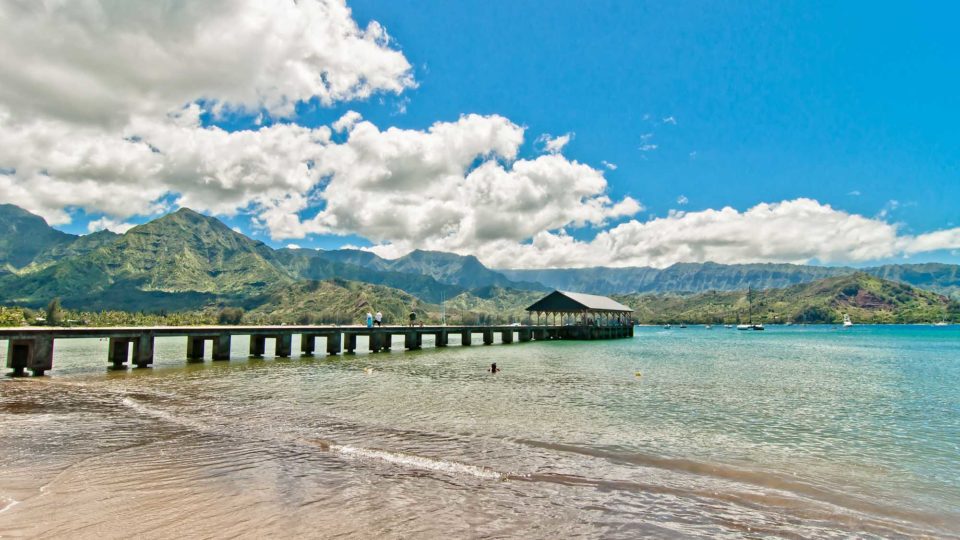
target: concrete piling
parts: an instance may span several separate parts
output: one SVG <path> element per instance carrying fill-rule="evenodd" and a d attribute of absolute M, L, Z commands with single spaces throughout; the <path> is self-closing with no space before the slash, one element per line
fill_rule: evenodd
<path fill-rule="evenodd" d="M 265 353 L 265 345 L 266 337 L 261 335 L 251 335 L 250 337 L 249 356 L 258 358 L 263 356 Z"/>

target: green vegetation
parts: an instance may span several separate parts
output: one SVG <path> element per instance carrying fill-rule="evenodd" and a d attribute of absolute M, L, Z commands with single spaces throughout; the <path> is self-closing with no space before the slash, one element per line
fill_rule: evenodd
<path fill-rule="evenodd" d="M 78 237 L 51 229 L 42 218 L 11 205 L 0 206 L 0 303 L 13 307 L 3 310 L 0 324 L 178 325 L 183 324 L 317 324 L 362 322 L 367 311 L 383 311 L 387 324 L 405 324 L 411 311 L 424 323 L 505 323 L 529 320 L 524 309 L 544 294 L 540 281 L 566 289 L 610 295 L 611 291 L 641 291 L 616 297 L 635 308 L 638 322 L 733 323 L 749 319 L 745 288 L 758 288 L 752 310 L 754 322 L 838 322 L 844 312 L 860 323 L 960 321 L 960 266 L 939 264 L 889 265 L 858 272 L 849 268 L 801 266 L 782 264 L 719 265 L 711 263 L 674 265 L 666 269 L 638 268 L 565 269 L 498 272 L 487 268 L 474 257 L 420 250 L 390 261 L 369 252 L 348 249 L 333 251 L 274 249 L 230 229 L 219 220 L 184 209 L 134 228 L 121 236 L 106 231 Z M 954 300 L 907 285 L 914 282 L 933 291 L 957 294 Z M 40 317 L 23 308 L 46 309 Z"/>
<path fill-rule="evenodd" d="M 863 273 L 831 278 L 782 289 L 754 291 L 753 308 L 753 322 L 774 323 L 840 323 L 845 312 L 857 323 L 926 323 L 944 320 L 960 321 L 960 311 L 956 302 L 940 295 L 903 284 L 885 280 Z M 636 309 L 635 317 L 638 322 L 651 324 L 678 323 L 710 324 L 748 322 L 750 305 L 746 291 L 731 292 L 710 292 L 693 295 L 623 295 L 616 298 Z"/>

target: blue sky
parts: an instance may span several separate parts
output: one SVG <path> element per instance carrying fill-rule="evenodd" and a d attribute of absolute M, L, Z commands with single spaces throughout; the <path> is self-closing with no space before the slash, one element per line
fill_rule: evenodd
<path fill-rule="evenodd" d="M 847 213 L 898 225 L 900 234 L 913 235 L 960 226 L 960 56 L 955 25 L 960 9 L 955 3 L 927 4 L 920 9 L 893 3 L 763 2 L 582 2 L 376 1 L 356 0 L 348 3 L 360 29 L 377 20 L 390 33 L 392 46 L 410 62 L 417 87 L 322 105 L 317 98 L 298 104 L 296 116 L 264 120 L 314 128 L 331 124 L 351 109 L 381 129 L 426 130 L 436 122 L 455 122 L 462 114 L 498 115 L 525 129 L 519 156 L 533 159 L 544 151 L 539 135 L 573 134 L 562 155 L 603 172 L 613 202 L 630 196 L 645 207 L 637 215 L 613 217 L 602 223 L 564 229 L 576 240 L 589 241 L 598 233 L 633 218 L 641 222 L 668 216 L 671 210 L 696 212 L 730 206 L 742 213 L 758 204 L 809 198 Z M 250 226 L 250 215 L 242 214 L 224 220 L 273 245 L 333 248 L 346 244 L 368 246 L 384 241 L 350 230 L 337 235 L 313 233 L 295 240 L 272 239 L 268 231 Z M 257 129 L 255 114 L 238 114 L 204 122 L 230 130 Z M 910 260 L 960 261 L 949 249 L 911 254 Z M 61 228 L 85 233 L 88 221 L 84 210 L 74 210 L 74 221 Z M 830 262 L 859 264 L 904 260 L 899 255 L 865 260 Z M 298 214 L 308 218 L 324 208 L 322 200 Z M 128 222 L 142 222 L 147 216 L 129 216 Z M 106 214 L 88 209 L 93 218 Z"/>
<path fill-rule="evenodd" d="M 762 201 L 812 197 L 853 212 L 875 216 L 893 199 L 902 203 L 890 216 L 918 232 L 960 223 L 960 57 L 955 22 L 960 16 L 957 4 L 947 3 L 919 12 L 893 3 L 737 2 L 551 2 L 352 2 L 358 21 L 374 18 L 384 23 L 416 65 L 419 88 L 410 92 L 406 116 L 391 116 L 390 107 L 358 108 L 366 116 L 401 126 L 422 127 L 440 118 L 452 119 L 464 111 L 500 113 L 538 133 L 576 133 L 565 154 L 598 166 L 604 159 L 619 166 L 607 174 L 613 193 L 637 195 L 653 213 L 665 214 L 685 194 L 689 210 L 730 205 L 742 209 Z M 645 133 L 656 151 L 639 152 Z M 662 123 L 666 117 L 676 118 L 676 125 Z"/>

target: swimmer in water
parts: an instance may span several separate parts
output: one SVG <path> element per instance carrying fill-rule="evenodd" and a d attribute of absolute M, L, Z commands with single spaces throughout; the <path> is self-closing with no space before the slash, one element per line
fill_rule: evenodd
<path fill-rule="evenodd" d="M 497 366 L 497 365 L 494 361 L 489 369 L 490 374 L 495 374 L 501 371 Z"/>

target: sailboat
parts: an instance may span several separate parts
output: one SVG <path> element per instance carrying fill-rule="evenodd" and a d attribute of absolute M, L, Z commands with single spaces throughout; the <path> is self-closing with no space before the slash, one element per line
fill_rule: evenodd
<path fill-rule="evenodd" d="M 763 323 L 754 324 L 752 321 L 752 310 L 753 292 L 752 287 L 748 287 L 748 297 L 749 315 L 748 324 L 738 324 L 737 327 L 738 330 L 756 330 L 761 331 L 765 329 Z"/>
<path fill-rule="evenodd" d="M 853 326 L 853 324 L 849 315 L 845 313 L 843 316 L 843 322 L 842 324 L 844 328 L 848 328 Z"/>

